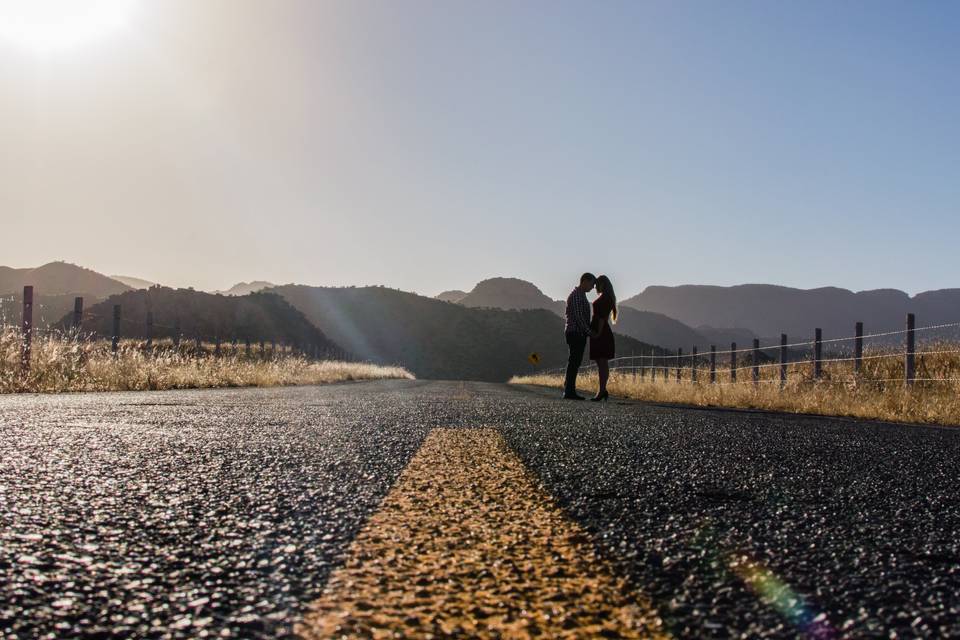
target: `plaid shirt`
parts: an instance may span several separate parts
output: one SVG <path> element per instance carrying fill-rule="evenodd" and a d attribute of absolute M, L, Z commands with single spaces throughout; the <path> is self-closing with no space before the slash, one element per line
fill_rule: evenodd
<path fill-rule="evenodd" d="M 567 298 L 565 315 L 566 319 L 565 328 L 566 333 L 586 336 L 590 334 L 590 323 L 591 311 L 589 303 L 584 292 L 577 286 Z"/>

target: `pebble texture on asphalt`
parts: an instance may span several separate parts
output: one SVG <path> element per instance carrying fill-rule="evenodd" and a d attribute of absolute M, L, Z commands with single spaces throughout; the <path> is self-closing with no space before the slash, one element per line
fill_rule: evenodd
<path fill-rule="evenodd" d="M 827 420 L 617 404 L 564 403 L 547 390 L 526 390 L 497 385 L 395 381 L 312 388 L 0 397 L 0 637 L 274 637 L 288 635 L 344 556 L 351 542 L 433 427 L 496 428 L 569 516 L 591 534 L 599 552 L 652 601 L 669 631 L 678 636 L 796 637 L 804 634 L 858 637 L 866 635 L 960 636 L 960 431 L 883 426 Z"/>
<path fill-rule="evenodd" d="M 837 637 L 960 637 L 960 463 L 960 430 L 871 424 L 825 419 L 645 406 L 624 402 L 607 408 L 551 406 L 541 415 L 518 420 L 503 430 L 507 441 L 573 518 L 586 526 L 608 556 L 651 595 L 669 630 L 680 637 L 779 637 L 804 636 Z"/>

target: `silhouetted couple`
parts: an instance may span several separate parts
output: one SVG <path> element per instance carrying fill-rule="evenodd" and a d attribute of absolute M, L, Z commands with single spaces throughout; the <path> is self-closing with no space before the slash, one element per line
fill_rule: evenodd
<path fill-rule="evenodd" d="M 611 323 L 615 323 L 617 318 L 616 297 L 610 279 L 604 275 L 597 277 L 590 273 L 584 273 L 581 277 L 579 285 L 573 289 L 566 302 L 566 317 L 565 332 L 569 353 L 563 399 L 584 400 L 576 391 L 576 378 L 583 359 L 584 351 L 589 340 L 590 359 L 596 362 L 599 378 L 599 391 L 592 401 L 602 401 L 608 399 L 607 384 L 609 377 L 609 360 L 615 356 L 615 346 Z M 585 295 L 596 287 L 599 295 L 591 306 Z"/>

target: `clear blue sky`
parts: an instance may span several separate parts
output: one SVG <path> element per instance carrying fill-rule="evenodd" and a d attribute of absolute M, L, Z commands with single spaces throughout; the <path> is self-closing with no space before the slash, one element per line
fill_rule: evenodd
<path fill-rule="evenodd" d="M 0 184 L 6 228 L 39 240 L 10 246 L 3 261 L 21 267 L 60 257 L 105 271 L 212 289 L 251 278 L 321 284 L 383 284 L 431 294 L 499 274 L 527 278 L 559 298 L 584 268 L 609 273 L 623 297 L 652 284 L 771 282 L 795 286 L 896 287 L 912 292 L 959 285 L 960 173 L 960 2 L 367 2 L 144 1 L 139 2 L 126 32 L 63 54 L 37 54 L 0 45 L 0 74 L 8 182 Z"/>

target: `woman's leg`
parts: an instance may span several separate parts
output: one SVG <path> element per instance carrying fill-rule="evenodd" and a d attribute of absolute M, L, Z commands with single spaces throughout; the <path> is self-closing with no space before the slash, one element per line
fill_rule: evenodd
<path fill-rule="evenodd" d="M 609 378 L 609 361 L 606 359 L 597 359 L 597 364 L 599 379 L 599 391 L 598 395 L 602 394 L 606 392 L 607 382 Z"/>

